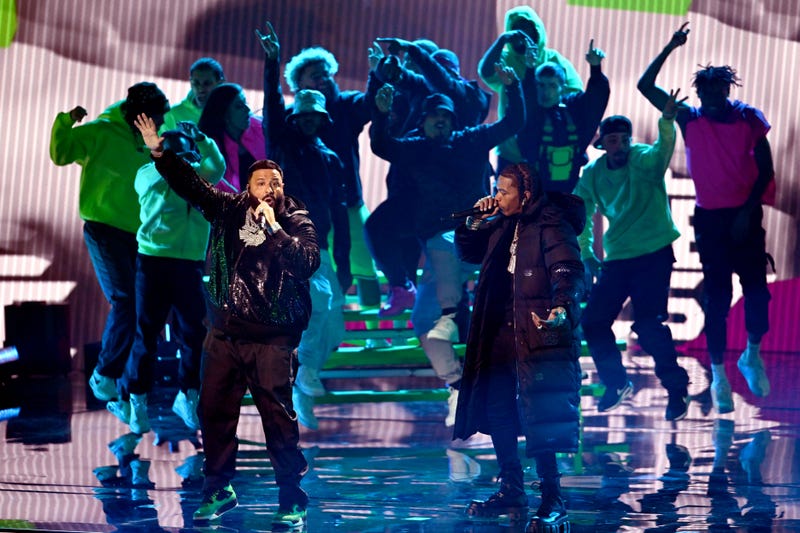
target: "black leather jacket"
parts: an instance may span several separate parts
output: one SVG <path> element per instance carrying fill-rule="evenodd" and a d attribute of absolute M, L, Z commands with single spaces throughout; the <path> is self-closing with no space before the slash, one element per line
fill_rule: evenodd
<path fill-rule="evenodd" d="M 275 217 L 283 229 L 270 236 L 264 232 L 248 214 L 249 201 L 247 192 L 232 194 L 215 189 L 199 178 L 191 166 L 169 150 L 155 160 L 158 171 L 178 194 L 198 209 L 212 225 L 210 245 L 211 255 L 210 279 L 207 286 L 211 325 L 230 335 L 259 342 L 267 342 L 278 337 L 288 337 L 292 345 L 297 343 L 303 330 L 307 327 L 311 310 L 309 279 L 320 265 L 320 254 L 316 230 L 303 205 L 290 197 L 285 197 L 285 209 Z"/>

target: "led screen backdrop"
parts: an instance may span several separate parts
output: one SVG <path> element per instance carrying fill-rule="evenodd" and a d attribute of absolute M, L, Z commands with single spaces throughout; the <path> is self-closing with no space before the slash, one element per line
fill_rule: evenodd
<path fill-rule="evenodd" d="M 92 271 L 82 239 L 82 226 L 77 214 L 79 166 L 55 167 L 48 158 L 49 129 L 56 114 L 82 104 L 93 119 L 108 105 L 124 97 L 128 86 L 143 80 L 155 81 L 175 104 L 188 93 L 188 66 L 200 56 L 213 56 L 222 63 L 228 80 L 244 85 L 251 108 L 262 108 L 261 76 L 262 53 L 252 30 L 271 20 L 281 40 L 284 61 L 307 45 L 325 45 L 340 61 L 339 84 L 344 89 L 364 89 L 367 69 L 366 50 L 375 37 L 429 38 L 460 55 L 463 76 L 475 79 L 478 59 L 502 29 L 505 10 L 523 2 L 476 0 L 179 0 L 170 2 L 149 0 L 0 0 L 0 70 L 0 111 L 4 132 L 0 150 L 0 305 L 18 301 L 66 301 L 70 304 L 72 345 L 77 348 L 99 338 L 107 308 Z M 688 44 L 673 53 L 657 81 L 665 88 L 680 88 L 697 105 L 690 78 L 699 64 L 729 64 L 737 68 L 744 85 L 731 95 L 761 108 L 773 127 L 769 135 L 775 161 L 778 187 L 778 205 L 765 211 L 769 250 L 776 259 L 777 273 L 771 276 L 775 319 L 769 338 L 774 349 L 796 349 L 798 342 L 790 318 L 796 314 L 795 282 L 800 274 L 798 257 L 799 171 L 794 141 L 800 117 L 797 89 L 800 42 L 800 3 L 792 1 L 546 0 L 530 3 L 547 25 L 548 45 L 568 57 L 585 79 L 589 73 L 584 57 L 590 38 L 608 54 L 603 66 L 613 89 L 607 113 L 626 114 L 633 119 L 635 141 L 653 142 L 658 114 L 634 88 L 639 75 L 684 20 L 692 27 Z M 690 227 L 694 192 L 687 175 L 680 136 L 668 179 L 674 217 L 683 235 L 675 245 L 676 261 L 670 307 L 672 332 L 679 341 L 696 340 L 703 326 L 699 302 L 701 276 Z M 364 135 L 362 169 L 367 206 L 374 207 L 384 198 L 386 164 L 372 156 Z M 630 324 L 627 309 L 616 325 L 619 336 L 627 336 Z"/>

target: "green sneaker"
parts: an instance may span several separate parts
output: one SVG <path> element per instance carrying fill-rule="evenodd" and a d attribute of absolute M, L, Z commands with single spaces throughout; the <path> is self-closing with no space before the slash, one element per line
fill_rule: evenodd
<path fill-rule="evenodd" d="M 223 488 L 217 490 L 210 494 L 204 494 L 200 507 L 194 513 L 192 518 L 196 521 L 204 521 L 216 519 L 226 512 L 234 508 L 238 505 L 236 495 L 230 483 Z"/>
<path fill-rule="evenodd" d="M 279 509 L 273 516 L 272 524 L 273 530 L 295 530 L 303 527 L 305 524 L 307 513 L 306 509 L 301 508 L 299 505 L 293 505 L 291 509 Z"/>

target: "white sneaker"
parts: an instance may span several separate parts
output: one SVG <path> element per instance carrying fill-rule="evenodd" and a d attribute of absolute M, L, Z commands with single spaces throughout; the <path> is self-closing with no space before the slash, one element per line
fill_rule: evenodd
<path fill-rule="evenodd" d="M 319 397 L 325 395 L 327 392 L 320 379 L 316 370 L 301 364 L 298 371 L 295 382 L 295 387 L 299 388 L 306 395 L 314 397 Z"/>
<path fill-rule="evenodd" d="M 734 409 L 731 386 L 726 376 L 714 376 L 710 389 L 713 404 L 719 414 L 731 413 Z"/>
<path fill-rule="evenodd" d="M 449 389 L 449 396 L 447 400 L 448 408 L 448 413 L 445 419 L 445 427 L 452 427 L 455 425 L 456 415 L 456 411 L 458 402 L 459 390 L 451 387 Z"/>
<path fill-rule="evenodd" d="M 434 326 L 427 334 L 428 338 L 442 340 L 447 342 L 456 343 L 459 339 L 458 327 L 453 319 L 455 315 L 453 314 L 446 315 L 442 315 L 436 322 Z"/>
<path fill-rule="evenodd" d="M 475 459 L 461 452 L 448 448 L 446 452 L 449 462 L 449 480 L 456 483 L 470 482 L 480 477 L 481 471 L 481 466 Z"/>
<path fill-rule="evenodd" d="M 200 429 L 199 419 L 197 413 L 197 408 L 199 401 L 199 391 L 196 389 L 189 389 L 185 392 L 179 391 L 175 398 L 172 407 L 172 411 L 181 418 L 187 427 L 194 431 Z"/>
<path fill-rule="evenodd" d="M 149 432 L 151 428 L 147 411 L 147 394 L 130 394 L 130 422 L 129 424 L 131 431 L 137 434 L 141 434 Z"/>
<path fill-rule="evenodd" d="M 100 375 L 95 368 L 88 382 L 89 385 L 94 395 L 98 400 L 105 401 L 109 401 L 115 399 L 118 395 L 115 382 L 112 378 Z"/>
<path fill-rule="evenodd" d="M 130 402 L 119 399 L 121 400 L 109 401 L 106 405 L 107 410 L 115 416 L 126 425 L 130 423 L 131 409 Z"/>
<path fill-rule="evenodd" d="M 745 349 L 738 360 L 737 365 L 740 371 L 746 380 L 749 388 L 753 394 L 759 397 L 766 397 L 770 392 L 770 383 L 765 371 L 763 360 L 758 353 L 752 354 L 749 349 Z"/>
<path fill-rule="evenodd" d="M 311 430 L 317 430 L 319 426 L 319 423 L 313 412 L 314 401 L 313 397 L 304 393 L 295 386 L 292 394 L 293 406 L 299 423 Z"/>

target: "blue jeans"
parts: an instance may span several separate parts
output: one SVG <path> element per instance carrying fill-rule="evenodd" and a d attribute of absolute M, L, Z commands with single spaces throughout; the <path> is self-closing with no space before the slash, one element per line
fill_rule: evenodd
<path fill-rule="evenodd" d="M 111 307 L 107 316 L 102 338 L 102 345 L 96 369 L 99 374 L 115 379 L 121 377 L 133 342 L 136 326 L 135 281 L 137 243 L 135 234 L 98 222 L 84 221 L 84 238 L 99 285 Z"/>
<path fill-rule="evenodd" d="M 170 310 L 173 311 L 174 332 L 180 351 L 178 383 L 181 390 L 200 389 L 200 365 L 202 346 L 207 331 L 203 323 L 205 315 L 205 301 L 202 278 L 204 262 L 170 258 L 155 257 L 140 254 L 137 259 L 136 286 L 137 330 L 124 374 L 118 383 L 122 398 L 127 400 L 130 393 L 143 394 L 152 391 L 158 338 L 167 321 Z"/>
<path fill-rule="evenodd" d="M 583 332 L 601 380 L 607 387 L 622 388 L 627 381 L 627 377 L 612 329 L 612 325 L 627 298 L 631 298 L 634 315 L 633 329 L 637 334 L 642 348 L 654 358 L 656 375 L 668 391 L 684 392 L 688 382 L 688 376 L 685 370 L 678 365 L 673 339 L 669 327 L 663 323 L 668 317 L 667 306 L 674 255 L 670 245 L 655 252 L 632 258 L 604 262 L 601 274 L 591 292 L 589 300 L 582 316 Z"/>

